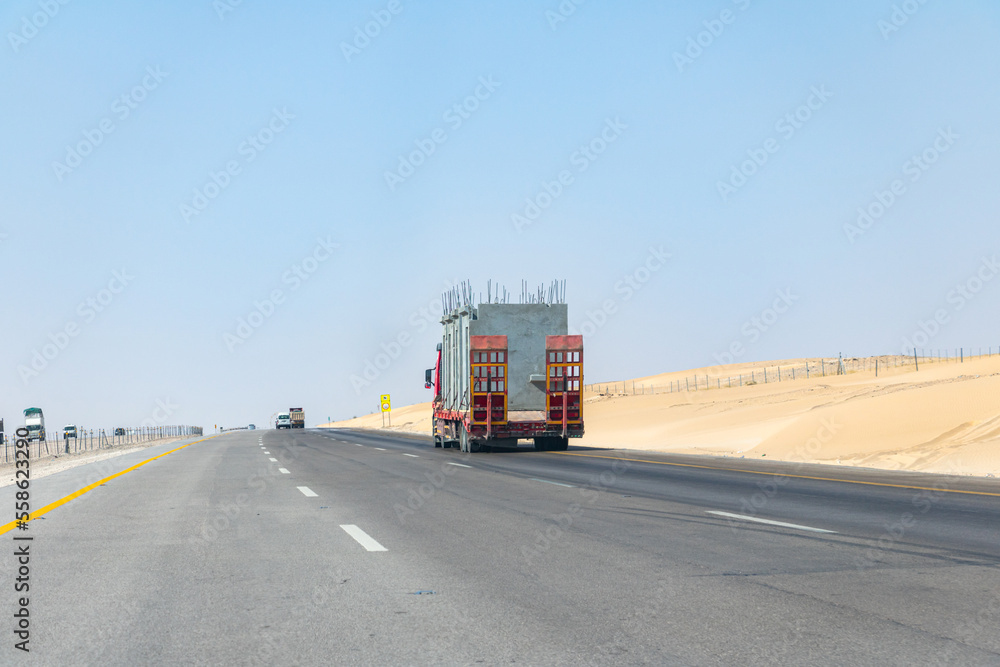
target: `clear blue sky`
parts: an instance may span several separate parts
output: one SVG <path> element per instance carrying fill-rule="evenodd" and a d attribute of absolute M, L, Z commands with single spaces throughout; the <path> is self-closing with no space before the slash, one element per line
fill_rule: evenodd
<path fill-rule="evenodd" d="M 452 280 L 469 279 L 483 291 L 488 277 L 516 291 L 521 281 L 567 280 L 571 322 L 586 335 L 588 381 L 603 381 L 714 364 L 734 342 L 744 345 L 740 361 L 898 352 L 927 321 L 944 314 L 925 347 L 1000 346 L 1000 280 L 991 262 L 999 254 L 1000 8 L 995 2 L 848 1 L 837 3 L 730 1 L 667 3 L 562 2 L 527 3 L 293 2 L 60 3 L 12 0 L 0 8 L 0 88 L 0 280 L 3 311 L 0 413 L 14 424 L 28 405 L 40 405 L 52 422 L 111 427 L 153 418 L 159 401 L 170 404 L 166 424 L 264 424 L 279 410 L 302 405 L 309 423 L 370 412 L 384 392 L 398 405 L 428 399 L 421 381 L 439 332 L 433 303 Z M 364 387 L 357 381 L 385 346 L 395 357 Z M 782 313 L 763 332 L 751 320 L 767 314 L 782 291 Z M 876 214 L 858 226 L 859 208 Z"/>

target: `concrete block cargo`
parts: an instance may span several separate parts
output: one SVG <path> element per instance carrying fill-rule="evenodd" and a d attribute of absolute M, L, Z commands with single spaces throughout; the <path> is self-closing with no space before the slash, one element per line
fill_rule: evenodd
<path fill-rule="evenodd" d="M 584 433 L 582 406 L 583 376 L 583 336 L 568 334 L 568 308 L 564 300 L 564 286 L 557 282 L 532 294 L 522 288 L 520 303 L 510 303 L 510 292 L 494 297 L 490 285 L 486 302 L 475 305 L 471 290 L 466 283 L 445 295 L 446 303 L 441 343 L 437 345 L 437 364 L 426 372 L 425 387 L 434 389 L 433 408 L 433 432 L 435 447 L 458 447 L 464 452 L 488 451 L 494 447 L 516 447 L 520 438 L 533 440 L 536 451 L 567 450 L 569 438 L 580 438 Z"/>

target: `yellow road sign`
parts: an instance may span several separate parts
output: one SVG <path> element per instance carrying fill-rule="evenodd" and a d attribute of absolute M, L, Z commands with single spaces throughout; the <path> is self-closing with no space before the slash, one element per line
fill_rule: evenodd
<path fill-rule="evenodd" d="M 389 412 L 391 409 L 391 404 L 390 395 L 381 395 L 380 399 L 381 407 L 381 412 Z"/>

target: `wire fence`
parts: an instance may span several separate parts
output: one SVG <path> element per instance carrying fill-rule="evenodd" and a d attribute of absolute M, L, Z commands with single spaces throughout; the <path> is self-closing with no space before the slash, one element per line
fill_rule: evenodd
<path fill-rule="evenodd" d="M 584 394 L 605 396 L 638 395 L 712 390 L 781 382 L 791 382 L 813 378 L 869 372 L 876 377 L 904 371 L 908 372 L 917 371 L 924 365 L 935 364 L 962 363 L 976 359 L 1000 355 L 1000 347 L 975 348 L 935 349 L 917 349 L 910 355 L 886 355 L 865 357 L 809 359 L 799 363 L 780 365 L 763 364 L 738 374 L 725 373 L 725 365 L 707 372 L 645 382 L 627 381 L 588 384 L 584 386 Z"/>
<path fill-rule="evenodd" d="M 93 451 L 163 439 L 203 435 L 203 427 L 177 425 L 175 426 L 137 427 L 107 429 L 77 429 L 77 437 L 65 437 L 61 431 L 52 438 L 46 432 L 46 439 L 29 441 L 29 458 L 36 459 L 45 456 L 71 454 L 88 451 Z M 3 461 L 10 464 L 14 459 L 16 431 L 0 435 L 3 440 Z"/>

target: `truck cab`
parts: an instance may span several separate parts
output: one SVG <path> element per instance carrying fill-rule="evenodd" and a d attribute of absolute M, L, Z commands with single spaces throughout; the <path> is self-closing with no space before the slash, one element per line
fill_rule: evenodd
<path fill-rule="evenodd" d="M 29 442 L 33 440 L 42 441 L 46 440 L 46 436 L 43 412 L 40 408 L 29 408 L 24 410 L 25 426 L 28 432 L 27 439 Z"/>

